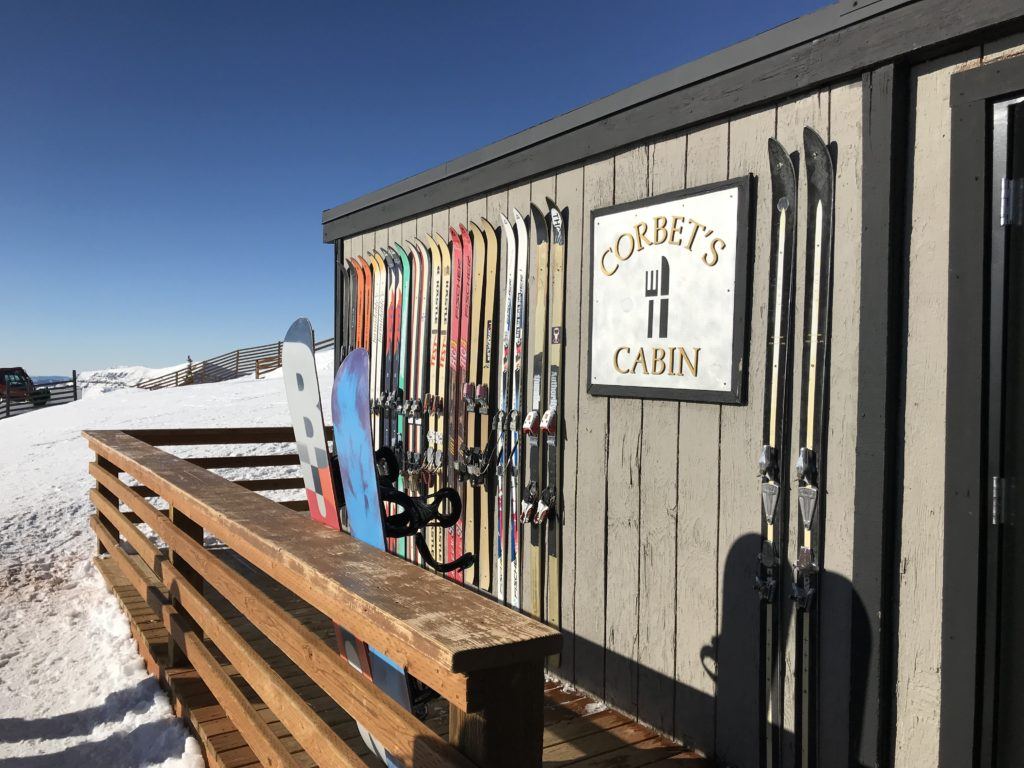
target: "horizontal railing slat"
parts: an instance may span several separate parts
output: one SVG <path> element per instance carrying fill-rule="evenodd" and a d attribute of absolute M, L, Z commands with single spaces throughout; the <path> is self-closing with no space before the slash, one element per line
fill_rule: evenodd
<path fill-rule="evenodd" d="M 271 454 L 269 455 L 230 456 L 220 457 L 215 456 L 207 457 L 196 457 L 185 459 L 191 464 L 209 469 L 248 468 L 298 465 L 300 463 L 298 454 Z"/>
<path fill-rule="evenodd" d="M 261 762 L 289 768 L 298 768 L 298 764 L 281 741 L 273 732 L 192 628 L 192 622 L 185 619 L 150 586 L 147 580 L 109 532 L 100 523 L 98 518 L 92 517 L 90 524 L 97 537 L 117 564 L 122 573 L 140 595 L 161 618 L 173 638 L 184 651 L 197 672 Z"/>
<path fill-rule="evenodd" d="M 155 446 L 202 445 L 242 444 L 251 443 L 294 443 L 294 429 L 289 426 L 276 427 L 212 428 L 142 429 L 126 429 L 123 433 Z M 333 430 L 329 427 L 324 427 L 328 439 L 333 438 Z"/>
<path fill-rule="evenodd" d="M 455 674 L 539 659 L 558 650 L 562 639 L 557 631 L 507 609 L 448 580 L 434 576 L 414 565 L 296 515 L 281 515 L 281 506 L 122 432 L 85 432 L 90 448 L 162 496 L 165 500 L 254 565 L 446 696 Z"/>
<path fill-rule="evenodd" d="M 178 529 L 168 519 L 109 472 L 92 463 L 89 474 L 137 514 L 180 557 L 181 557 L 344 709 L 378 738 L 387 750 L 410 765 L 415 756 L 416 765 L 473 768 L 470 761 L 375 686 L 366 677 L 339 658 L 338 653 L 244 577 Z M 267 696 L 255 680 L 268 678 L 268 670 L 250 665 L 244 642 L 217 625 L 224 620 L 194 588 L 172 568 L 149 541 L 97 490 L 92 491 L 89 498 L 144 558 L 210 638 L 296 736 L 303 740 L 273 705 L 280 700 L 291 706 L 287 692 L 275 684 Z M 313 758 L 325 765 L 323 757 L 303 743 Z"/>

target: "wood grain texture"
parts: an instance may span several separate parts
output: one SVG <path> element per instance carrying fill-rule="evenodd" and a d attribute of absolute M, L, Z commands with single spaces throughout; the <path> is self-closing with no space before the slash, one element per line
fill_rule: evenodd
<path fill-rule="evenodd" d="M 896 682 L 894 765 L 898 768 L 937 762 L 939 740 L 942 593 L 942 560 L 935 555 L 943 549 L 944 468 L 945 442 L 937 436 L 943 434 L 946 395 L 947 339 L 933 329 L 947 327 L 948 308 L 950 137 L 949 78 L 955 73 L 978 64 L 981 50 L 974 49 L 920 66 L 911 73 L 911 154 L 909 215 L 910 219 L 907 334 L 903 466 L 903 504 L 900 537 L 900 596 Z"/>
<path fill-rule="evenodd" d="M 580 370 L 586 365 L 581 356 L 584 334 L 581 328 L 584 313 L 581 299 L 582 283 L 587 274 L 588 254 L 583 251 L 583 231 L 588 225 L 583 208 L 583 168 L 578 168 L 558 174 L 556 184 L 557 204 L 569 213 L 566 220 L 565 319 L 562 412 L 561 420 L 563 460 L 562 482 L 561 627 L 564 632 L 563 649 L 555 672 L 570 682 L 574 681 L 575 649 L 575 603 L 578 514 L 576 498 L 579 439 Z"/>
<path fill-rule="evenodd" d="M 576 487 L 576 539 L 575 682 L 600 697 L 605 695 L 604 657 L 605 637 L 606 510 L 607 481 L 604 476 L 608 453 L 607 421 L 608 399 L 590 396 L 587 391 L 587 362 L 589 358 L 590 287 L 589 266 L 591 244 L 590 213 L 592 209 L 609 205 L 613 202 L 614 178 L 614 161 L 610 159 L 588 165 L 584 170 L 583 203 L 582 253 L 586 254 L 580 284 L 581 313 L 579 334 L 580 342 L 580 361 L 578 373 L 578 421 Z M 573 374 L 567 371 L 567 392 Z"/>
<path fill-rule="evenodd" d="M 757 764 L 756 710 L 751 694 L 758 686 L 757 665 L 762 642 L 755 629 L 759 621 L 759 603 L 753 590 L 760 536 L 761 505 L 756 463 L 762 440 L 766 324 L 771 226 L 771 185 L 766 141 L 775 134 L 775 108 L 770 108 L 732 121 L 729 128 L 729 177 L 754 173 L 757 193 L 751 237 L 752 248 L 751 317 L 747 366 L 747 406 L 721 408 L 720 516 L 718 537 L 719 557 L 719 621 L 717 653 L 716 754 L 721 760 L 740 765 Z"/>
<path fill-rule="evenodd" d="M 853 618 L 863 619 L 863 607 L 856 603 L 853 588 L 854 510 L 858 424 L 859 317 L 861 306 L 861 239 L 862 167 L 861 144 L 863 113 L 861 81 L 831 89 L 829 101 L 830 140 L 837 145 L 835 224 L 827 447 L 827 496 L 822 519 L 825 533 L 823 551 L 820 601 L 822 662 L 821 686 L 828 694 L 822 698 L 820 720 L 822 744 L 828 744 L 829 754 L 842 764 L 849 762 L 851 710 L 854 703 L 849 670 Z"/>
<path fill-rule="evenodd" d="M 718 627 L 718 550 L 720 405 L 681 403 L 679 419 L 679 439 L 677 551 L 677 596 L 675 730 L 703 749 L 714 751 L 715 644 Z M 686 183 L 687 188 L 725 179 L 728 171 L 728 124 L 720 124 L 689 134 L 687 142 Z"/>
<path fill-rule="evenodd" d="M 639 597 L 641 449 L 643 422 L 642 404 L 640 400 L 611 398 L 609 402 L 607 483 L 607 574 L 606 681 L 605 696 L 608 701 L 629 714 L 637 713 L 639 637 L 638 617 Z M 614 159 L 614 202 L 618 204 L 644 198 L 649 194 L 649 148 L 645 145 L 616 155 Z"/>
<path fill-rule="evenodd" d="M 187 657 L 224 710 L 231 718 L 263 765 L 285 768 L 298 768 L 298 764 L 281 741 L 261 719 L 253 706 L 226 673 L 194 629 L 194 625 L 169 604 L 161 603 L 157 595 L 153 595 L 154 603 L 152 607 L 162 618 L 176 644 L 183 649 Z M 151 594 L 149 581 L 134 566 L 132 561 L 102 523 L 92 517 L 91 527 L 112 559 L 116 562 L 122 574 L 143 598 Z M 342 765 L 359 764 L 342 762 Z"/>
<path fill-rule="evenodd" d="M 464 672 L 535 658 L 556 651 L 561 642 L 557 632 L 419 568 L 358 541 L 291 514 L 282 515 L 280 506 L 158 449 L 117 432 L 86 432 L 86 438 L 94 449 L 143 482 L 253 564 L 335 620 L 425 681 L 442 678 L 448 672 Z"/>
<path fill-rule="evenodd" d="M 676 613 L 676 542 L 678 505 L 679 407 L 678 402 L 649 400 L 642 403 L 643 430 L 640 461 L 639 579 L 638 650 L 639 668 L 638 691 L 638 717 L 665 732 L 672 732 L 674 716 Z M 649 193 L 656 195 L 681 189 L 685 184 L 686 154 L 686 136 L 651 144 L 649 151 Z"/>
<path fill-rule="evenodd" d="M 178 570 L 170 566 L 167 559 L 122 516 L 117 525 L 128 539 L 135 532 L 133 545 L 148 569 L 138 576 L 143 579 L 157 572 L 170 593 L 176 595 L 187 609 L 187 615 L 178 610 L 178 616 L 172 615 L 176 608 L 162 608 L 164 622 L 175 638 L 187 641 L 195 632 L 185 632 L 182 628 L 194 622 L 246 682 L 277 716 L 293 737 L 318 763 L 359 766 L 362 762 L 344 740 L 335 733 L 265 659 L 204 598 L 200 589 L 194 588 Z M 452 749 L 429 732 L 434 738 L 434 745 L 448 759 L 452 758 Z M 384 731 L 380 726 L 367 720 L 365 724 L 375 733 Z M 410 757 L 415 738 L 405 738 L 409 745 L 403 752 Z M 211 670 L 197 667 L 205 682 Z M 434 759 L 437 766 L 446 765 L 447 759 Z M 145 594 L 153 598 L 156 591 L 147 588 Z"/>

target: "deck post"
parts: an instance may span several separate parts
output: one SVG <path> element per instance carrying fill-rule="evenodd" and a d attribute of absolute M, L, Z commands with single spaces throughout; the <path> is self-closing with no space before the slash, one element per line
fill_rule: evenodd
<path fill-rule="evenodd" d="M 543 740 L 543 698 L 544 684 L 543 659 L 536 659 L 528 662 L 472 673 L 473 683 L 480 696 L 482 706 L 472 713 L 466 713 L 450 705 L 449 728 L 449 741 L 462 753 L 479 765 L 491 768 L 539 768 L 542 764 Z"/>
<path fill-rule="evenodd" d="M 172 504 L 168 511 L 168 516 L 173 525 L 202 546 L 204 534 L 202 527 L 176 509 Z M 169 549 L 171 563 L 184 577 L 186 581 L 202 593 L 203 589 L 203 579 L 197 570 L 173 550 Z M 169 645 L 169 667 L 184 667 L 191 666 L 184 649 L 179 646 L 175 639 Z M 191 619 L 181 605 L 172 591 L 172 605 L 182 615 Z"/>
<path fill-rule="evenodd" d="M 119 500 L 116 495 L 97 481 L 96 488 L 99 494 L 109 501 L 116 508 L 119 504 Z M 120 470 L 113 463 L 97 454 L 96 455 L 96 462 L 99 467 L 111 473 L 116 477 Z M 112 522 L 107 519 L 105 515 L 100 514 L 98 517 L 100 522 L 115 540 L 119 540 L 119 532 Z M 101 542 L 97 540 L 97 555 L 101 555 L 106 554 L 107 550 Z"/>

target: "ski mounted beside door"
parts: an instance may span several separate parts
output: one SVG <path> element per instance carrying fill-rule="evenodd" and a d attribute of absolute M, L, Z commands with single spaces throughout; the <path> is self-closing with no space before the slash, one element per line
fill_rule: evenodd
<path fill-rule="evenodd" d="M 834 189 L 834 166 L 828 146 L 812 129 L 804 128 L 804 147 L 807 184 L 807 211 L 806 268 L 804 290 L 803 384 L 801 393 L 800 436 L 801 443 L 796 464 L 798 532 L 797 560 L 793 567 L 793 599 L 797 613 L 796 640 L 798 657 L 796 687 L 795 727 L 798 762 L 801 768 L 814 768 L 819 765 L 818 744 L 818 684 L 820 660 L 819 611 L 816 605 L 818 578 L 822 565 L 822 531 L 825 521 L 827 409 L 832 287 Z"/>
<path fill-rule="evenodd" d="M 787 510 L 787 468 L 789 451 L 789 404 L 793 321 L 793 297 L 796 252 L 797 180 L 792 160 L 786 150 L 775 139 L 768 139 L 768 150 L 771 173 L 772 210 L 763 423 L 763 443 L 758 461 L 761 487 L 759 516 L 761 531 L 761 542 L 755 586 L 761 601 L 760 628 L 761 647 L 758 668 L 759 738 L 759 764 L 764 768 L 779 768 L 782 758 L 783 669 L 782 612 L 783 601 L 778 599 L 781 556 L 786 550 Z"/>

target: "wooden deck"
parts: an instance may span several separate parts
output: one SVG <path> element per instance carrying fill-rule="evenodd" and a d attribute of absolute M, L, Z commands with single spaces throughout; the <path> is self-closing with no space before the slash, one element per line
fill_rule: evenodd
<path fill-rule="evenodd" d="M 581 768 L 710 768 L 711 762 L 616 712 L 601 708 L 594 700 L 580 692 L 562 689 L 557 682 L 548 682 L 545 689 L 543 766 L 577 766 Z M 261 764 L 193 669 L 167 667 L 169 636 L 161 619 L 108 558 L 97 558 L 95 564 L 125 612 L 145 663 L 169 693 L 176 714 L 187 721 L 203 747 L 209 767 L 244 768 Z M 383 765 L 366 749 L 352 719 L 221 596 L 207 585 L 203 594 L 324 720 L 370 767 Z M 334 631 L 331 620 L 227 550 L 220 553 L 224 561 L 255 583 L 297 619 L 326 640 L 333 642 Z M 311 766 L 315 764 L 240 675 L 215 651 L 223 667 L 300 765 Z M 444 737 L 448 732 L 448 706 L 438 699 L 428 709 L 426 725 Z M 152 589 L 167 592 L 154 578 Z"/>

